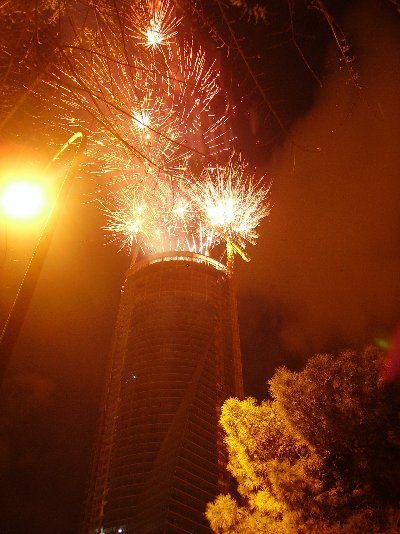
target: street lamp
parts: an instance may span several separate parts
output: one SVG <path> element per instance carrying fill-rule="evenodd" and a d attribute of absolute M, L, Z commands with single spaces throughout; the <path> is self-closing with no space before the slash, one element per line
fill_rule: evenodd
<path fill-rule="evenodd" d="M 49 170 L 52 165 L 69 146 L 76 141 L 80 142 L 58 192 L 57 197 L 50 211 L 46 222 L 22 281 L 10 313 L 4 327 L 0 340 L 0 384 L 2 383 L 4 375 L 9 363 L 12 351 L 16 342 L 34 291 L 45 259 L 52 239 L 55 227 L 58 221 L 61 210 L 65 202 L 72 183 L 74 174 L 77 169 L 86 144 L 86 140 L 81 132 L 77 132 L 68 140 L 51 160 L 44 170 L 44 174 Z"/>
<path fill-rule="evenodd" d="M 4 188 L 1 197 L 1 209 L 4 214 L 11 219 L 24 220 L 30 220 L 39 214 L 43 210 L 47 203 L 43 187 L 39 184 L 34 182 L 18 180 L 8 183 Z"/>

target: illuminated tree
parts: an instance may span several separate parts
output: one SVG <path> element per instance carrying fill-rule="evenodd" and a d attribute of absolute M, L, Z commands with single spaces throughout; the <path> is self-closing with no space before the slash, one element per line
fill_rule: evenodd
<path fill-rule="evenodd" d="M 272 399 L 257 405 L 254 399 L 239 400 L 231 399 L 225 403 L 221 418 L 229 454 L 229 470 L 238 482 L 238 500 L 229 495 L 220 496 L 208 507 L 207 516 L 215 533 L 269 532 L 274 533 L 341 533 L 394 532 L 399 520 L 400 478 L 400 385 L 382 379 L 383 356 L 377 349 L 370 347 L 361 352 L 346 351 L 338 356 L 320 355 L 311 358 L 302 372 L 292 372 L 285 368 L 278 369 L 269 384 Z"/>

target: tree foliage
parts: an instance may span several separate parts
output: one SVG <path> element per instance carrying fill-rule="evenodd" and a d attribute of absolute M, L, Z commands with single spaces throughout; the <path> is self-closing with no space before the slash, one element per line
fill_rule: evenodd
<path fill-rule="evenodd" d="M 229 399 L 223 407 L 221 423 L 225 431 L 229 458 L 228 469 L 238 482 L 238 500 L 229 495 L 221 495 L 207 507 L 207 516 L 214 532 L 235 534 L 259 532 L 284 533 L 368 533 L 398 532 L 400 493 L 400 387 L 398 383 L 385 381 L 382 374 L 383 356 L 374 346 L 360 352 L 346 351 L 335 358 L 329 355 L 318 355 L 310 359 L 302 372 L 293 372 L 284 367 L 277 370 L 269 384 L 271 399 L 259 405 L 251 398 L 243 400 Z"/>

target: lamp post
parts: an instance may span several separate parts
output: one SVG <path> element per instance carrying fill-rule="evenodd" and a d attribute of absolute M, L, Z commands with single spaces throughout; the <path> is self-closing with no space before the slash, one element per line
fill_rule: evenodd
<path fill-rule="evenodd" d="M 86 139 L 81 132 L 76 132 L 70 138 L 50 161 L 44 170 L 46 172 L 65 150 L 73 143 L 78 140 L 79 144 L 72 161 L 66 173 L 59 190 L 56 199 L 50 212 L 24 275 L 9 315 L 2 332 L 0 340 L 0 386 L 3 380 L 6 370 L 9 364 L 10 358 L 24 320 L 36 286 L 45 259 L 62 209 L 72 184 L 74 175 L 79 165 L 86 143 Z"/>

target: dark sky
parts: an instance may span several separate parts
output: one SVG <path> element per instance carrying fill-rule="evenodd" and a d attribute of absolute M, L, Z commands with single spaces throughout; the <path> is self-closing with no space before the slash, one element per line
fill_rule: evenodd
<path fill-rule="evenodd" d="M 283 64 L 274 72 L 269 62 L 257 67 L 277 95 L 281 88 L 282 100 L 275 99 L 278 110 L 293 106 L 305 83 L 300 115 L 291 111 L 289 136 L 274 145 L 267 130 L 276 128 L 267 114 L 251 126 L 254 143 L 254 161 L 272 179 L 271 214 L 261 227 L 258 245 L 248 249 L 253 261 L 247 265 L 237 259 L 237 279 L 246 391 L 248 395 L 267 396 L 266 382 L 277 365 L 300 366 L 306 357 L 320 351 L 337 351 L 349 346 L 360 347 L 379 338 L 390 338 L 400 317 L 399 151 L 400 125 L 400 43 L 396 11 L 385 2 L 348 2 L 349 7 L 340 19 L 352 42 L 361 91 L 352 85 L 338 63 L 334 46 L 326 49 L 321 88 L 291 74 Z M 71 534 L 77 531 L 106 362 L 124 275 L 130 258 L 103 244 L 102 218 L 92 205 L 81 203 L 90 187 L 82 180 L 75 183 L 58 227 L 1 394 L 0 470 L 3 479 L 0 488 L 0 532 L 5 533 Z M 8 286 L 3 286 L 1 314 L 4 318 L 15 283 L 29 256 L 29 246 L 9 228 L 2 275 Z M 242 141 L 247 157 L 252 156 L 251 142 Z M 249 116 L 260 114 L 258 106 L 248 108 Z M 279 73 L 279 83 L 274 81 L 275 72 Z"/>

